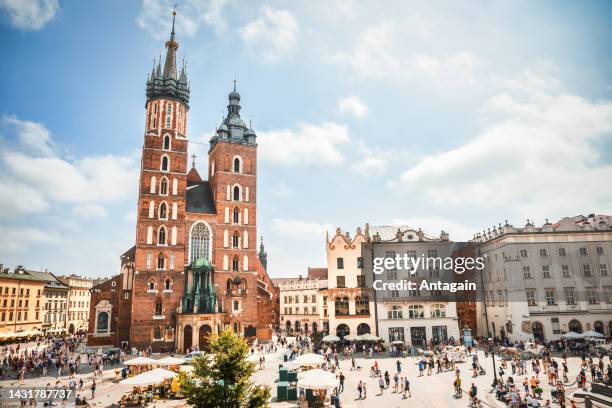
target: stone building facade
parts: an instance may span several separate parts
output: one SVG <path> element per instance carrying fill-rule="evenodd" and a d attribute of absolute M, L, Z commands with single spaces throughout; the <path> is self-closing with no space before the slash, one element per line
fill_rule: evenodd
<path fill-rule="evenodd" d="M 320 315 L 323 308 L 323 297 L 319 291 L 327 289 L 327 281 L 316 279 L 305 279 L 300 276 L 299 278 L 293 278 L 273 279 L 274 283 L 278 286 L 279 290 L 280 306 L 280 328 L 282 333 L 289 336 L 299 334 L 313 334 L 325 329 Z"/>
<path fill-rule="evenodd" d="M 32 275 L 21 266 L 11 270 L 0 264 L 0 339 L 42 333 L 43 325 L 45 280 Z"/>
<path fill-rule="evenodd" d="M 376 325 L 374 311 L 373 292 L 371 286 L 366 286 L 366 274 L 362 252 L 362 244 L 367 240 L 360 227 L 356 231 L 355 236 L 351 238 L 349 232 L 343 233 L 339 227 L 332 237 L 327 236 L 326 243 L 328 279 L 328 288 L 320 292 L 324 299 L 328 316 L 328 331 L 341 337 L 351 334 L 376 334 Z"/>
<path fill-rule="evenodd" d="M 538 228 L 529 220 L 524 227 L 516 227 L 507 223 L 479 233 L 474 238 L 474 254 L 486 258 L 482 277 L 485 301 L 477 304 L 478 335 L 517 340 L 556 340 L 569 331 L 580 332 L 594 330 L 608 336 L 612 335 L 612 274 L 610 270 L 612 263 L 612 216 L 592 214 L 588 216 L 566 217 L 555 223 L 547 222 Z"/>
<path fill-rule="evenodd" d="M 235 88 L 228 96 L 227 116 L 210 141 L 208 156 L 208 180 L 203 179 L 196 168 L 194 156 L 189 169 L 187 120 L 190 94 L 185 66 L 178 70 L 176 64 L 176 53 L 178 46 L 173 28 L 170 38 L 166 43 L 167 52 L 163 69 L 159 61 L 147 80 L 145 129 L 139 187 L 138 213 L 135 246 L 122 257 L 120 295 L 113 306 L 120 316 L 116 344 L 139 348 L 151 346 L 154 350 L 163 349 L 183 351 L 191 348 L 205 347 L 211 334 L 229 328 L 248 338 L 270 339 L 278 320 L 278 295 L 265 270 L 266 254 L 262 247 L 257 251 L 257 151 L 256 134 L 240 117 L 240 95 Z M 97 308 L 92 299 L 92 317 Z M 121 333 L 129 329 L 128 339 Z"/>
<path fill-rule="evenodd" d="M 459 340 L 459 330 L 456 303 L 444 300 L 442 296 L 438 296 L 430 291 L 422 290 L 389 290 L 387 285 L 385 289 L 375 290 L 376 316 L 379 336 L 388 344 L 392 342 L 398 345 L 421 347 L 431 343 L 435 344 L 451 340 Z M 412 272 L 404 269 L 390 268 L 379 274 L 374 274 L 372 268 L 372 258 L 393 258 L 406 255 L 411 259 L 424 256 L 432 259 L 450 257 L 452 244 L 447 233 L 442 232 L 439 237 L 433 237 L 426 234 L 420 229 L 415 229 L 408 226 L 366 226 L 367 242 L 364 246 L 363 255 L 366 264 L 367 286 L 374 287 L 373 279 L 380 281 L 376 287 L 389 283 L 397 283 L 403 280 L 425 281 L 452 281 L 453 271 L 443 270 L 432 264 L 419 266 Z"/>
<path fill-rule="evenodd" d="M 87 332 L 89 323 L 90 302 L 91 294 L 90 290 L 94 284 L 91 279 L 79 276 L 73 274 L 68 276 L 59 276 L 58 279 L 63 283 L 69 287 L 67 303 L 67 330 L 69 334 Z"/>

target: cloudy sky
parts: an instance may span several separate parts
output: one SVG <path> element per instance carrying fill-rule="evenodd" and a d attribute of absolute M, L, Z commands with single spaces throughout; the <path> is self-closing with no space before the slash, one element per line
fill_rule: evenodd
<path fill-rule="evenodd" d="M 205 144 L 221 119 L 234 76 L 238 79 L 245 119 L 252 119 L 260 146 L 258 223 L 269 253 L 269 271 L 273 277 L 304 274 L 307 266 L 325 265 L 324 233 L 338 226 L 353 231 L 357 226 L 408 223 L 434 235 L 445 228 L 456 241 L 504 220 L 521 226 L 528 217 L 537 223 L 583 213 L 612 213 L 612 6 L 606 1 L 407 2 L 351 1 L 271 1 L 179 0 L 176 37 L 180 43 L 179 58 L 186 57 L 191 85 L 189 139 Z M 137 180 L 144 121 L 144 89 L 146 76 L 169 34 L 171 0 L 68 2 L 53 0 L 0 0 L 0 29 L 2 93 L 0 100 L 0 263 L 96 276 L 117 274 L 120 254 L 134 242 Z M 192 143 L 189 150 L 199 156 L 198 167 L 206 170 L 206 145 Z"/>

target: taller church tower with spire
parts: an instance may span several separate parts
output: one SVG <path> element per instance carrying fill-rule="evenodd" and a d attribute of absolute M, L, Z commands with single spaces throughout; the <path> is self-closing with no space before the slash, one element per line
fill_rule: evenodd
<path fill-rule="evenodd" d="M 208 155 L 208 180 L 203 180 L 196 168 L 195 157 L 189 169 L 187 119 L 189 110 L 190 90 L 184 63 L 178 70 L 176 64 L 178 44 L 175 38 L 174 13 L 170 38 L 166 43 L 166 58 L 155 63 L 146 83 L 146 116 L 140 175 L 135 246 L 123 254 L 121 274 L 93 288 L 88 343 L 92 346 L 114 345 L 118 347 L 151 348 L 155 351 L 166 350 L 187 351 L 196 347 L 205 349 L 212 334 L 228 329 L 248 339 L 270 339 L 278 323 L 278 293 L 266 271 L 267 255 L 263 247 L 257 252 L 257 152 L 256 133 L 241 118 L 240 95 L 235 86 L 228 96 L 227 115 L 211 139 Z"/>
<path fill-rule="evenodd" d="M 177 71 L 176 56 L 179 45 L 175 38 L 174 22 L 176 13 L 174 11 L 171 37 L 166 43 L 166 57 L 162 68 L 160 60 L 154 67 L 146 83 L 146 116 L 140 175 L 135 252 L 135 269 L 131 307 L 130 344 L 135 347 L 150 343 L 155 349 L 173 348 L 175 328 L 175 312 L 179 305 L 184 276 L 183 267 L 186 262 L 186 238 L 185 221 L 188 161 L 187 122 L 190 92 L 184 65 Z"/>

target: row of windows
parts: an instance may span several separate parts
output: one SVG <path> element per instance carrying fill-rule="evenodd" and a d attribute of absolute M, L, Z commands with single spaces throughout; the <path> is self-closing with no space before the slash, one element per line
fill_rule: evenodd
<path fill-rule="evenodd" d="M 582 264 L 582 275 L 585 277 L 593 277 L 593 272 L 590 264 Z M 549 265 L 542 265 L 542 278 L 552 278 L 551 270 Z M 523 277 L 526 279 L 534 279 L 530 266 L 523 266 Z M 602 276 L 609 276 L 608 264 L 599 264 L 599 274 Z M 566 278 L 571 277 L 571 274 L 569 265 L 561 265 L 562 277 Z"/>
<path fill-rule="evenodd" d="M 166 278 L 164 281 L 163 286 L 163 290 L 166 291 L 172 291 L 173 284 L 170 278 Z M 151 291 L 157 291 L 157 282 L 154 280 L 150 280 L 148 283 L 148 290 Z"/>
<path fill-rule="evenodd" d="M 173 270 L 175 269 L 175 255 L 171 254 L 167 259 L 163 253 L 159 253 L 157 258 L 156 269 L 159 270 L 164 270 L 168 269 Z M 146 267 L 149 271 L 153 266 L 153 256 L 151 252 L 147 252 Z"/>
<path fill-rule="evenodd" d="M 24 311 L 22 316 L 22 311 L 18 311 L 16 315 L 17 317 L 17 321 L 28 321 L 28 311 Z M 7 312 L 2 312 L 0 316 L 0 321 L 4 322 L 7 321 Z M 10 322 L 14 321 L 15 314 L 11 311 L 12 312 L 8 312 L 8 321 Z M 35 312 L 35 320 L 39 319 L 39 311 Z"/>
<path fill-rule="evenodd" d="M 172 129 L 172 117 L 174 109 L 173 102 L 166 102 L 165 107 L 166 107 L 165 114 L 164 118 L 162 120 L 164 128 L 168 129 Z M 154 102 L 151 107 L 152 111 L 150 116 L 149 125 L 149 129 L 154 129 L 158 127 L 158 106 L 157 102 Z M 180 130 L 184 132 L 184 128 L 182 118 L 185 118 L 185 108 L 181 105 L 179 105 L 179 109 L 177 111 L 177 122 L 179 125 Z"/>
<path fill-rule="evenodd" d="M 159 191 L 159 195 L 166 196 L 169 194 L 169 181 L 166 176 L 162 176 L 160 180 Z M 157 189 L 157 180 L 156 176 L 152 176 L 150 184 L 150 190 L 149 190 L 151 194 L 155 194 Z M 177 195 L 178 185 L 178 181 L 175 177 L 172 182 L 172 195 Z"/>
<path fill-rule="evenodd" d="M 25 301 L 21 299 L 19 299 L 17 303 L 18 307 L 29 307 L 29 299 L 25 299 Z M 7 307 L 8 303 L 7 299 L 3 299 L 2 302 L 2 307 Z M 15 300 L 11 299 L 10 303 L 10 307 L 14 307 L 15 305 Z M 36 307 L 40 307 L 40 300 L 36 300 Z"/>
<path fill-rule="evenodd" d="M 248 208 L 244 208 L 242 213 L 239 208 L 235 207 L 232 211 L 231 223 L 236 224 L 249 224 L 249 217 Z M 230 223 L 230 211 L 229 207 L 225 207 L 225 223 Z"/>
<path fill-rule="evenodd" d="M 305 306 L 301 309 L 300 307 L 291 308 L 293 307 L 285 307 L 284 310 L 284 314 L 287 315 L 297 314 L 301 314 L 301 311 L 303 311 L 302 314 L 317 314 L 317 308 L 313 306 L 309 310 L 309 307 Z"/>
<path fill-rule="evenodd" d="M 345 288 L 346 286 L 346 277 L 344 276 L 337 276 L 336 279 L 336 286 L 339 288 Z M 358 275 L 357 278 L 357 287 L 364 288 L 366 285 L 365 276 L 363 275 Z"/>
<path fill-rule="evenodd" d="M 558 248 L 557 253 L 558 257 L 567 257 L 567 252 L 565 248 Z M 587 247 L 579 247 L 579 256 L 589 256 Z M 519 252 L 521 258 L 529 258 L 529 251 L 526 249 L 521 249 Z M 548 249 L 542 248 L 539 251 L 539 257 L 549 257 Z M 596 249 L 596 254 L 600 256 L 605 255 L 604 248 L 599 245 Z M 497 253 L 495 258 L 497 261 Z"/>
<path fill-rule="evenodd" d="M 334 301 L 335 311 L 335 316 L 349 316 L 349 297 L 336 297 Z M 364 315 L 370 313 L 369 308 L 369 298 L 366 296 L 359 296 L 355 298 L 355 315 Z"/>
<path fill-rule="evenodd" d="M 425 310 L 423 305 L 409 305 L 407 308 L 408 314 L 408 318 L 413 319 L 425 318 Z M 443 304 L 434 304 L 429 307 L 430 317 L 435 318 L 446 317 L 446 306 Z M 397 305 L 393 305 L 390 309 L 387 310 L 387 319 L 404 319 L 404 312 L 402 306 Z"/>
<path fill-rule="evenodd" d="M 578 301 L 582 300 L 591 305 L 595 305 L 601 302 L 612 303 L 612 287 L 604 287 L 604 293 L 598 293 L 597 287 L 589 287 L 585 288 L 584 294 L 579 296 L 574 287 L 567 287 L 563 289 L 563 299 L 567 305 L 577 305 Z M 545 288 L 543 293 L 544 295 L 543 299 L 547 305 L 557 305 L 557 296 L 556 289 L 552 288 Z M 526 298 L 529 306 L 536 306 L 538 303 L 538 294 L 536 290 L 528 289 L 526 291 Z M 487 300 L 490 305 L 494 307 L 495 303 L 493 297 L 493 292 L 491 291 Z M 503 302 L 498 299 L 498 305 L 503 306 L 507 305 L 507 299 Z"/>
<path fill-rule="evenodd" d="M 9 288 L 11 287 L 4 287 L 4 292 L 2 287 L 0 287 L 0 294 L 8 295 L 10 290 L 11 295 L 16 295 L 17 293 L 17 288 L 15 287 Z M 19 296 L 29 296 L 30 294 L 30 289 L 26 287 L 25 291 L 24 288 L 20 288 L 19 291 Z M 38 289 L 37 292 L 37 296 L 40 296 L 42 290 Z"/>
<path fill-rule="evenodd" d="M 300 303 L 300 298 L 299 294 L 294 296 L 284 296 L 284 303 L 288 304 L 295 303 Z M 312 295 L 302 295 L 303 303 L 316 303 L 316 295 L 314 294 Z"/>
<path fill-rule="evenodd" d="M 231 171 L 235 173 L 243 173 L 244 170 L 243 165 L 243 159 L 239 156 L 234 156 L 232 163 Z M 214 176 L 215 170 L 215 163 L 213 160 L 210 165 L 210 173 L 211 177 Z"/>
<path fill-rule="evenodd" d="M 338 257 L 337 260 L 337 269 L 344 269 L 344 258 L 340 257 Z M 363 257 L 358 257 L 357 260 L 357 267 L 358 269 L 362 269 L 364 268 L 364 264 Z"/>

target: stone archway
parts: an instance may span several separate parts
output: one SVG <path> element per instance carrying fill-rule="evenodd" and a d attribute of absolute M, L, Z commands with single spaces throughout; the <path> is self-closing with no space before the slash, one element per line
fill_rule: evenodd
<path fill-rule="evenodd" d="M 358 325 L 357 330 L 357 334 L 360 335 L 372 333 L 369 325 L 365 323 L 362 323 Z"/>
<path fill-rule="evenodd" d="M 534 338 L 534 340 L 539 341 L 541 344 L 545 341 L 543 325 L 539 322 L 538 323 L 537 321 L 532 323 L 532 331 Z"/>
<path fill-rule="evenodd" d="M 568 323 L 568 327 L 569 331 L 572 331 L 578 333 L 582 333 L 582 325 L 579 320 L 573 319 Z"/>
<path fill-rule="evenodd" d="M 210 337 L 212 333 L 212 329 L 208 324 L 204 324 L 200 327 L 199 332 L 199 346 L 200 350 L 208 351 L 209 343 L 210 341 Z"/>
<path fill-rule="evenodd" d="M 192 345 L 193 335 L 193 331 L 192 326 L 188 325 L 184 327 L 183 332 L 183 352 L 188 353 L 193 344 Z"/>
<path fill-rule="evenodd" d="M 286 321 L 286 335 L 289 335 L 291 333 L 292 329 L 292 325 L 290 321 Z"/>
<path fill-rule="evenodd" d="M 599 333 L 603 335 L 605 335 L 605 331 L 603 322 L 601 321 L 596 321 L 594 324 L 594 330 Z"/>
<path fill-rule="evenodd" d="M 348 325 L 344 324 L 341 324 L 337 326 L 336 331 L 336 335 L 341 338 L 342 338 L 347 335 L 350 334 L 350 329 Z"/>
<path fill-rule="evenodd" d="M 75 332 L 75 328 L 74 324 L 71 323 L 68 330 L 69 334 L 74 334 Z"/>

